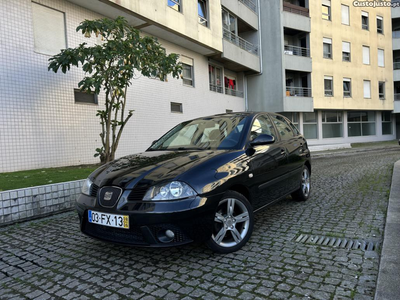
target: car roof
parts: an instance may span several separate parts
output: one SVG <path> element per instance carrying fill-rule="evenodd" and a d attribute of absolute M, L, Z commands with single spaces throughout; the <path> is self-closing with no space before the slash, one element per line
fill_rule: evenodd
<path fill-rule="evenodd" d="M 229 113 L 225 113 L 212 115 L 196 118 L 197 119 L 211 118 L 218 117 L 227 116 L 225 117 L 237 116 L 248 117 L 255 116 L 259 114 L 265 114 L 276 115 L 276 113 L 270 112 L 231 112 Z"/>

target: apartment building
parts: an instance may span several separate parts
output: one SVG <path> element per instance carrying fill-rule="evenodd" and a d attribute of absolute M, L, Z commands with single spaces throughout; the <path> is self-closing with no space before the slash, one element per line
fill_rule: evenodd
<path fill-rule="evenodd" d="M 85 19 L 123 16 L 144 34 L 157 37 L 167 53 L 178 53 L 183 66 L 183 78 L 164 81 L 138 76 L 128 91 L 127 109 L 136 111 L 124 131 L 117 154 L 118 157 L 146 150 L 151 142 L 180 122 L 197 117 L 230 111 L 245 111 L 246 76 L 260 72 L 258 4 L 250 0 L 143 0 L 85 0 L 16 0 L 0 2 L 0 26 L 1 30 L 0 47 L 0 147 L 0 172 L 61 166 L 95 163 L 99 160 L 93 157 L 96 148 L 101 145 L 99 134 L 101 129 L 96 113 L 103 105 L 104 95 L 89 97 L 80 93 L 77 87 L 84 74 L 81 69 L 75 68 L 66 74 L 47 72 L 48 59 L 65 47 L 75 47 L 84 42 L 91 44 L 98 42 L 95 36 L 89 39 L 76 32 L 76 27 Z"/>
<path fill-rule="evenodd" d="M 296 124 L 312 145 L 391 140 L 395 139 L 395 118 L 393 114 L 393 79 L 391 24 L 391 9 L 386 7 L 373 8 L 369 7 L 355 7 L 352 0 L 332 1 L 328 0 L 310 1 L 304 0 L 264 1 L 260 11 L 262 39 L 262 74 L 248 77 L 248 98 L 250 110 L 271 110 L 281 112 L 287 116 Z"/>

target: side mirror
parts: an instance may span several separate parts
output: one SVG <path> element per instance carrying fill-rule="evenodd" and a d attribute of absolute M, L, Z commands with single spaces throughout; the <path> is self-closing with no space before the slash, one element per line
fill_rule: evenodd
<path fill-rule="evenodd" d="M 266 134 L 262 134 L 260 135 L 252 141 L 250 143 L 251 146 L 265 145 L 272 144 L 275 142 L 275 138 L 273 136 Z"/>

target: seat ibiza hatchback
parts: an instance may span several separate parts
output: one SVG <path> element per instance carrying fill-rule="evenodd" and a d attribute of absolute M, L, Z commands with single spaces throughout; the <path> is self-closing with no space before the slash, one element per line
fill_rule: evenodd
<path fill-rule="evenodd" d="M 205 242 L 214 252 L 227 253 L 236 251 L 245 245 L 252 233 L 254 225 L 253 213 L 289 195 L 298 200 L 307 200 L 310 194 L 311 159 L 306 140 L 289 120 L 279 114 L 267 113 L 230 113 L 199 118 L 179 124 L 159 139 L 145 152 L 123 157 L 100 167 L 89 176 L 82 188 L 82 193 L 77 200 L 76 206 L 80 219 L 82 232 L 89 236 L 106 241 L 127 245 L 160 247 L 181 245 L 197 241 Z"/>

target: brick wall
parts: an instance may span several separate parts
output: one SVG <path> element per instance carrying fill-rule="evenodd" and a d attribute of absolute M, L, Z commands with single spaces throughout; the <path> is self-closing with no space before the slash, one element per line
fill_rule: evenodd
<path fill-rule="evenodd" d="M 74 181 L 54 184 L 27 188 L 0 192 L 0 226 L 45 216 L 63 211 L 74 209 L 75 201 L 81 190 L 84 180 Z"/>

